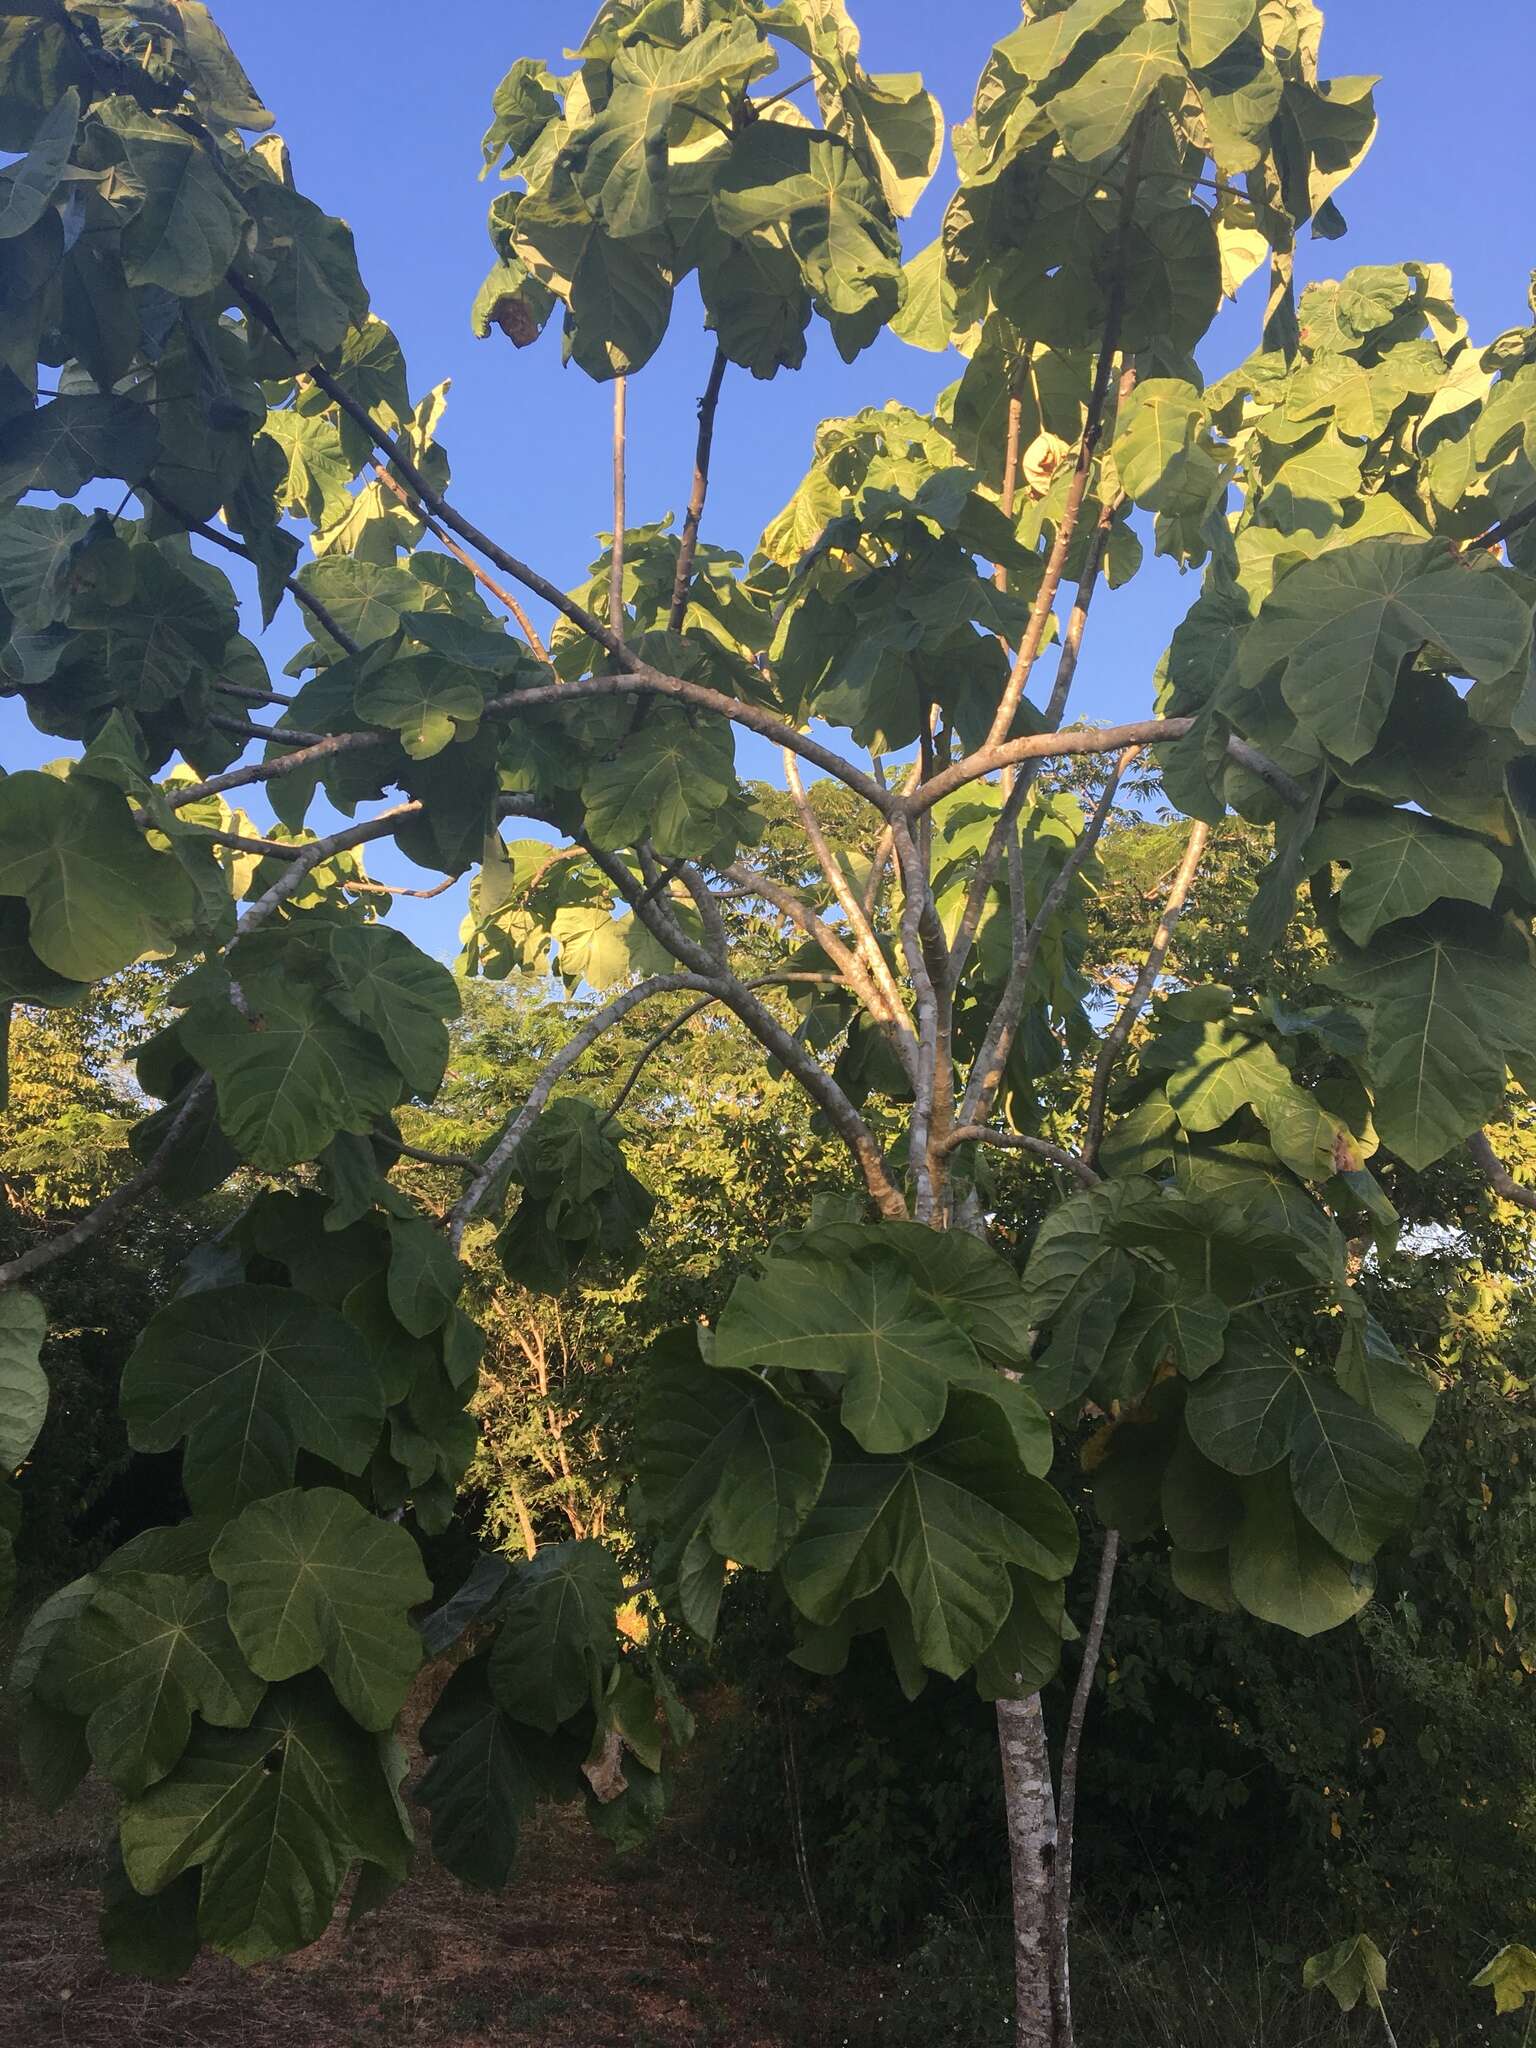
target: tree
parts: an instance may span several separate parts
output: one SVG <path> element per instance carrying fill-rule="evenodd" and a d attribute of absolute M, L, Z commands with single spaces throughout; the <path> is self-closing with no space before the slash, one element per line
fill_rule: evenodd
<path fill-rule="evenodd" d="M 938 164 L 939 110 L 913 77 L 870 77 L 842 0 L 608 0 L 566 76 L 524 59 L 497 88 L 485 160 L 506 172 L 476 323 L 530 346 L 559 307 L 566 356 L 615 393 L 613 541 L 575 595 L 486 535 L 452 500 L 437 391 L 413 403 L 397 341 L 369 305 L 345 227 L 300 193 L 268 114 L 204 7 L 37 0 L 0 16 L 0 146 L 27 152 L 5 175 L 0 668 L 36 723 L 78 748 L 62 774 L 12 774 L 0 789 L 5 998 L 49 1003 L 148 955 L 186 968 L 137 1074 L 163 1106 L 134 1135 L 142 1169 L 87 1219 L 3 1266 L 7 1450 L 24 1459 L 41 1410 L 30 1277 L 152 1184 L 193 1199 L 245 1166 L 302 1184 L 261 1192 L 141 1335 L 122 1387 L 131 1440 L 182 1454 L 190 1521 L 136 1540 L 35 1615 L 20 1652 L 38 1778 L 57 1795 L 92 1762 L 124 1795 L 107 1948 L 132 1968 L 174 1971 L 204 1943 L 251 1962 L 316 1938 L 354 1864 L 364 1910 L 405 1874 L 395 1721 L 423 1652 L 489 1625 L 422 1729 L 435 1853 L 471 1883 L 501 1882 L 531 1799 L 585 1783 L 598 1825 L 628 1840 L 660 1809 L 670 1689 L 613 1625 L 624 1578 L 590 1540 L 488 1565 L 416 1631 L 430 1589 L 416 1538 L 451 1518 L 479 1344 L 454 1253 L 491 1232 L 510 1278 L 543 1289 L 634 1252 L 652 1208 L 610 1120 L 563 1083 L 603 1034 L 646 1006 L 722 1005 L 802 1090 L 857 1169 L 861 1198 L 779 1236 L 718 1316 L 655 1347 L 634 1465 L 661 1600 L 707 1637 L 730 1563 L 779 1574 L 821 1667 L 879 1632 L 906 1684 L 968 1673 L 998 1706 L 1016 1902 L 1020 2039 L 1070 2039 L 1066 1930 L 1079 1711 L 1061 1763 L 1059 1832 L 1037 1692 L 1056 1664 L 1077 1524 L 1050 1482 L 1051 1422 L 1099 1411 L 1093 1493 L 1111 1532 L 1167 1525 L 1184 1594 L 1310 1634 L 1359 1610 L 1379 1542 L 1412 1513 L 1429 1393 L 1367 1315 L 1347 1247 L 1393 1226 L 1372 1153 L 1420 1167 L 1481 1136 L 1533 1059 L 1530 811 L 1534 329 L 1472 346 L 1439 266 L 1374 267 L 1295 298 L 1294 237 L 1342 230 L 1335 197 L 1375 132 L 1368 82 L 1319 79 L 1320 13 L 1308 0 L 1042 0 L 993 53 L 957 147 L 960 182 L 937 243 L 904 263 L 898 224 Z M 395 1179 L 402 1108 L 437 1095 L 459 989 L 390 926 L 360 854 L 387 839 L 439 882 L 470 873 L 469 970 L 552 966 L 584 1010 L 504 1124 L 463 1149 L 446 1235 Z M 888 406 L 824 425 L 806 482 L 746 564 L 704 536 L 718 399 L 733 370 L 769 379 L 826 341 L 851 362 L 885 326 L 966 366 L 927 417 Z M 1281 1007 L 1178 974 L 1177 926 L 1229 808 L 1275 833 L 1246 921 L 1262 951 L 1306 881 L 1330 943 L 1325 1000 Z M 1093 1015 L 1080 967 L 1117 780 L 1149 749 L 1189 830 L 1121 1002 Z M 1202 590 L 1159 671 L 1154 715 L 1113 726 L 1065 724 L 1099 586 L 1135 573 L 1138 512 Z M 716 342 L 683 527 L 628 523 L 624 410 L 690 276 Z M 986 1240 L 989 1147 L 1063 1177 L 1022 1276 Z M 1271 288 L 1260 352 L 1208 390 L 1192 358 L 1224 292 L 1267 263 Z M 194 540 L 253 565 L 262 620 L 292 598 L 315 629 L 275 692 L 225 578 Z M 735 775 L 736 729 L 779 745 L 800 835 L 792 857 Z M 1068 1060 L 1088 1071 L 1088 1109 L 1066 1144 L 1039 1131 L 1041 1081 Z M 835 855 L 805 780 L 814 770 L 864 808 L 856 855 Z M 1091 812 L 1040 772 L 1073 757 L 1105 764 Z M 1088 1683 L 1117 1548 L 1109 1541 L 1083 1669 Z M 261 831 L 226 799 L 259 786 L 277 818 Z"/>

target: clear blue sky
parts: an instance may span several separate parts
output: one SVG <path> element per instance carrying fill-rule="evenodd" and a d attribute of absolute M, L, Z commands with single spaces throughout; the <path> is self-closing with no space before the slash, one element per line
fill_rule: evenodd
<path fill-rule="evenodd" d="M 434 12 L 396 0 L 215 0 L 215 11 L 290 144 L 301 189 L 351 222 L 375 306 L 403 339 L 416 393 L 446 376 L 454 383 L 443 435 L 454 465 L 453 496 L 467 514 L 561 583 L 575 583 L 606 524 L 609 393 L 562 364 L 556 331 L 526 352 L 471 336 L 467 308 L 491 257 L 483 219 L 495 182 L 478 183 L 479 144 L 494 84 L 514 58 L 534 54 L 555 62 L 585 31 L 595 0 L 447 0 Z M 1339 196 L 1352 230 L 1344 243 L 1304 245 L 1304 275 L 1329 276 L 1352 264 L 1420 259 L 1450 262 L 1473 334 L 1485 340 L 1525 318 L 1526 275 L 1536 260 L 1529 84 L 1536 73 L 1536 10 L 1525 0 L 1331 0 L 1323 55 L 1328 74 L 1380 73 L 1381 133 L 1363 169 Z M 802 475 L 819 420 L 893 397 L 925 408 L 956 368 L 886 337 L 849 368 L 816 330 L 807 368 L 764 385 L 733 371 L 722 404 L 707 536 L 746 552 Z M 1015 0 L 855 0 L 870 70 L 922 70 L 951 122 L 963 116 L 988 47 L 1017 22 Z M 662 352 L 631 387 L 631 523 L 681 509 L 690 474 L 694 402 L 711 354 L 689 286 Z M 1149 565 L 1135 584 L 1101 607 L 1080 677 L 1080 708 L 1090 716 L 1138 716 L 1148 708 L 1150 671 L 1196 587 L 1163 564 Z M 1225 315 L 1204 355 L 1212 375 L 1248 351 L 1260 316 L 1250 293 Z M 0 707 L 0 743 L 11 768 L 60 752 L 8 704 Z M 459 911 L 456 893 L 399 919 L 435 952 L 452 950 Z M 909 252 L 932 239 L 949 182 L 947 165 L 906 234 Z M 275 673 L 299 638 L 296 627 L 281 619 L 266 643 Z M 770 753 L 755 744 L 741 753 L 745 773 L 772 774 Z M 422 877 L 382 855 L 371 866 L 388 880 Z"/>

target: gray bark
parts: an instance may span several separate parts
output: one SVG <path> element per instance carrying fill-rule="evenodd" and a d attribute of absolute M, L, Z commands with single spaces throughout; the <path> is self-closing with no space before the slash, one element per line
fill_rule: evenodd
<path fill-rule="evenodd" d="M 1053 1991 L 1054 1868 L 1057 1834 L 1055 1802 L 1040 1697 L 1036 1694 L 1024 1699 L 999 1700 L 996 1708 L 1003 1777 L 1012 1884 L 1016 1999 L 1016 2039 L 1020 2048 L 1055 2048 L 1057 2027 Z"/>

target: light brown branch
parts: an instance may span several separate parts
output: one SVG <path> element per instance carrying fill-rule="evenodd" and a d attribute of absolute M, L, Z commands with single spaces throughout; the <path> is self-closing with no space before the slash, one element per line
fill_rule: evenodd
<path fill-rule="evenodd" d="M 482 587 L 512 615 L 537 660 L 547 665 L 550 659 L 548 651 L 519 600 L 490 574 L 426 509 L 419 504 L 383 463 L 374 462 L 371 472 L 434 537 L 442 548 L 462 564 Z"/>
<path fill-rule="evenodd" d="M 1127 748 L 1111 772 L 1099 802 L 1048 889 L 1012 963 L 1009 976 L 982 1045 L 974 1061 L 958 1115 L 964 1124 L 986 1123 L 1000 1087 L 1014 1039 L 1027 1003 L 1029 985 L 1044 937 L 1065 900 L 1070 887 L 1095 848 L 1111 816 L 1120 780 L 1139 750 Z"/>
<path fill-rule="evenodd" d="M 946 1155 L 965 1143 L 980 1143 L 1029 1153 L 1072 1174 L 1086 1186 L 1099 1186 L 1101 1178 L 1095 1170 L 1071 1152 L 1046 1140 L 1033 1136 L 995 1128 L 984 1124 L 966 1124 L 955 1127 L 938 1147 Z"/>
<path fill-rule="evenodd" d="M 1149 951 L 1131 991 L 1102 1044 L 1093 1075 L 1083 1157 L 1089 1165 L 1095 1166 L 1103 1139 L 1109 1089 L 1113 1068 L 1128 1040 L 1135 1023 L 1152 994 L 1188 899 L 1209 834 L 1208 825 L 1198 820 L 1192 826 L 1183 858 L 1178 868 Z"/>
<path fill-rule="evenodd" d="M 625 635 L 625 619 L 623 591 L 627 521 L 627 409 L 628 379 L 625 374 L 614 379 L 612 445 L 613 487 L 613 534 L 610 561 L 609 599 L 609 623 L 611 632 L 622 647 Z"/>

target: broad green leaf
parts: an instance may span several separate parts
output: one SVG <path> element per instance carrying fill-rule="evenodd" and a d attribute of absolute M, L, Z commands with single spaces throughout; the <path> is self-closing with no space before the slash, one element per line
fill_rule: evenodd
<path fill-rule="evenodd" d="M 227 1510 L 290 1486 L 301 1447 L 349 1473 L 362 1473 L 377 1442 L 384 1411 L 383 1389 L 353 1327 L 339 1315 L 286 1288 L 249 1285 L 205 1290 L 171 1302 L 150 1320 L 124 1369 L 121 1403 L 130 1441 L 139 1450 L 167 1451 L 186 1439 L 183 1478 L 189 1498 L 199 1511 Z"/>
<path fill-rule="evenodd" d="M 1190 65 L 1197 69 L 1211 64 L 1239 38 L 1254 26 L 1258 0 L 1176 0 L 1181 42 Z"/>
<path fill-rule="evenodd" d="M 943 1418 L 951 1384 L 976 1379 L 981 1369 L 975 1348 L 963 1332 L 919 1292 L 895 1255 L 881 1252 L 847 1263 L 772 1258 L 738 1282 L 716 1329 L 716 1363 L 749 1371 L 786 1370 L 834 1375 L 844 1381 L 841 1408 L 844 1424 L 867 1451 L 902 1451 L 931 1435 Z"/>
<path fill-rule="evenodd" d="M 33 489 L 71 497 L 95 477 L 111 477 L 136 485 L 154 467 L 160 434 L 151 407 L 128 397 L 65 395 L 14 418 L 0 430 L 0 501 L 10 501 Z"/>
<path fill-rule="evenodd" d="M 1050 1486 L 1026 1473 L 997 1408 L 982 1394 L 958 1390 L 951 1395 L 944 1421 L 932 1437 L 901 1456 L 859 1461 L 853 1449 L 836 1453 L 820 1500 L 780 1570 L 795 1605 L 817 1625 L 832 1626 L 847 1607 L 891 1581 L 907 1606 L 918 1653 L 926 1666 L 957 1678 L 987 1649 L 1007 1620 L 1013 1598 L 1010 1564 L 1052 1581 L 1066 1576 L 1077 1553 L 1077 1530 L 1071 1513 Z"/>
<path fill-rule="evenodd" d="M 28 231 L 41 217 L 56 190 L 72 150 L 79 122 L 80 104 L 78 92 L 70 86 L 49 110 L 34 136 L 27 156 L 0 174 L 0 240 L 13 238 Z"/>
<path fill-rule="evenodd" d="M 1019 28 L 997 45 L 997 54 L 1020 76 L 1034 84 L 1046 79 L 1063 66 L 1084 37 L 1141 15 L 1139 0 L 1071 0 L 1069 4 Z"/>
<path fill-rule="evenodd" d="M 1374 1316 L 1369 1311 L 1345 1322 L 1335 1369 L 1336 1378 L 1346 1394 L 1395 1432 L 1406 1443 L 1416 1449 L 1423 1441 L 1435 1416 L 1436 1388 L 1421 1367 L 1403 1357 Z"/>
<path fill-rule="evenodd" d="M 119 1975 L 167 1983 L 185 1976 L 195 1962 L 200 1945 L 197 1918 L 199 1884 L 196 1872 L 188 1871 L 153 1899 L 142 1896 L 128 1880 L 115 1842 L 103 1881 L 103 1908 L 99 1922 L 101 1945 L 110 1968 Z"/>
<path fill-rule="evenodd" d="M 1322 1539 L 1296 1509 L 1284 1471 L 1274 1471 L 1248 1483 L 1244 1489 L 1244 1518 L 1231 1543 L 1231 1583 L 1236 1599 L 1249 1614 L 1304 1637 L 1314 1636 L 1353 1618 L 1371 1597 L 1374 1581 L 1369 1570 L 1351 1569 Z"/>
<path fill-rule="evenodd" d="M 251 132 L 265 131 L 273 125 L 273 116 L 261 103 L 245 71 L 202 0 L 177 0 L 177 27 L 191 78 L 202 104 L 219 122 Z"/>
<path fill-rule="evenodd" d="M 1521 2010 L 1528 1995 L 1536 1992 L 1536 1952 L 1523 1944 L 1515 1943 L 1502 1948 L 1471 1981 L 1474 1988 L 1489 1988 L 1494 1991 L 1496 2011 L 1500 2014 Z"/>
<path fill-rule="evenodd" d="M 840 125 L 845 125 L 851 139 L 873 159 L 887 205 L 898 220 L 911 216 L 935 172 L 943 149 L 944 129 L 941 107 L 916 74 L 886 74 L 870 76 L 860 72 L 840 85 Z"/>
<path fill-rule="evenodd" d="M 700 1529 L 720 1557 L 764 1572 L 777 1565 L 819 1496 L 830 1456 L 826 1438 L 812 1418 L 788 1403 L 759 1375 L 704 1364 L 690 1333 L 681 1333 L 678 1347 L 691 1346 L 694 1356 L 666 1356 L 647 1377 L 634 1453 L 636 1475 L 649 1507 L 659 1514 L 672 1540 L 689 1539 Z"/>
<path fill-rule="evenodd" d="M 318 1668 L 328 1677 L 341 1704 L 360 1726 L 377 1732 L 391 1726 L 423 1657 L 420 1639 L 406 1617 L 408 1609 L 428 1599 L 432 1590 L 416 1542 L 407 1530 L 379 1519 L 346 1493 L 323 1487 L 290 1491 L 252 1503 L 224 1529 L 210 1556 L 211 1570 L 229 1588 L 229 1625 L 254 1671 L 275 1682 Z"/>
<path fill-rule="evenodd" d="M 598 846 L 623 849 L 649 838 L 663 855 L 699 856 L 707 853 L 719 836 L 718 813 L 735 788 L 733 739 L 727 722 L 711 717 L 694 724 L 683 711 L 668 706 L 657 709 L 638 732 L 625 740 L 612 756 L 589 769 L 582 785 L 586 830 Z"/>
<path fill-rule="evenodd" d="M 448 971 L 399 932 L 377 925 L 338 927 L 331 936 L 328 949 L 347 991 L 344 997 L 333 993 L 328 1000 L 349 1020 L 376 1033 L 411 1094 L 431 1098 L 442 1081 L 449 1045 L 447 1023 L 459 1013 L 459 988 Z"/>
<path fill-rule="evenodd" d="M 1144 1342 L 1162 1353 L 1170 1353 L 1184 1377 L 1197 1380 L 1223 1357 L 1231 1311 L 1221 1299 L 1210 1292 L 1188 1293 L 1181 1281 L 1174 1281 L 1160 1291 L 1156 1318 L 1150 1325 Z"/>
<path fill-rule="evenodd" d="M 391 1217 L 388 1280 L 388 1303 L 401 1324 L 413 1336 L 424 1337 L 441 1326 L 451 1313 L 464 1276 L 446 1235 L 419 1216 L 406 1219 Z"/>
<path fill-rule="evenodd" d="M 73 1713 L 87 1716 L 86 1735 L 95 1765 L 124 1792 L 134 1797 L 168 1774 L 186 1748 L 194 1713 L 215 1726 L 237 1728 L 248 1726 L 266 1686 L 246 1665 L 228 1625 L 225 1589 L 210 1577 L 185 1578 L 150 1572 L 115 1571 L 99 1580 L 82 1615 L 54 1643 L 40 1679 L 41 1689 Z"/>
<path fill-rule="evenodd" d="M 1425 1481 L 1422 1458 L 1402 1437 L 1321 1375 L 1299 1375 L 1305 1403 L 1293 1437 L 1291 1467 L 1295 1504 L 1335 1551 L 1355 1563 L 1369 1563 L 1386 1537 L 1404 1524 Z"/>
<path fill-rule="evenodd" d="M 574 184 L 612 237 L 626 238 L 663 228 L 667 220 L 668 129 L 676 112 L 690 100 L 716 103 L 724 110 L 724 89 L 740 89 L 754 72 L 767 67 L 768 50 L 753 22 L 739 17 L 729 22 L 717 20 L 673 51 L 640 39 L 617 54 L 612 67 L 612 89 L 599 115 L 573 133 L 562 154 Z"/>
<path fill-rule="evenodd" d="M 314 1157 L 341 1131 L 366 1133 L 400 1101 L 402 1079 L 375 1036 L 347 1022 L 310 987 L 269 974 L 242 984 L 252 1015 L 248 1017 L 227 1002 L 201 1002 L 189 1011 L 181 1027 L 186 1050 L 215 1078 L 221 1127 L 244 1157 L 257 1167 L 277 1171 Z"/>
<path fill-rule="evenodd" d="M 238 1731 L 198 1728 L 174 1773 L 124 1808 L 121 1821 L 122 1854 L 128 1877 L 139 1892 L 157 1896 L 190 1868 L 202 1870 L 197 1926 L 206 1943 L 244 1965 L 268 1960 L 316 1941 L 328 1925 L 349 1866 L 359 1857 L 403 1878 L 411 1839 L 395 1790 L 400 1764 L 391 1748 L 361 1730 L 339 1709 L 322 1680 L 311 1678 L 268 1691 L 249 1728 Z"/>
<path fill-rule="evenodd" d="M 491 1688 L 499 1705 L 516 1720 L 551 1734 L 593 1698 L 597 1671 L 616 1654 L 615 1611 L 624 1598 L 623 1578 L 616 1560 L 601 1542 L 579 1541 L 544 1546 L 518 1569 L 503 1598 L 497 1635 L 490 1657 Z"/>
<path fill-rule="evenodd" d="M 1308 1411 L 1306 1373 L 1271 1340 L 1239 1326 L 1234 1330 L 1224 1365 L 1203 1377 L 1191 1392 L 1185 1412 L 1189 1434 L 1200 1451 L 1225 1472 L 1245 1476 L 1261 1473 L 1279 1464 L 1287 1456 Z"/>
<path fill-rule="evenodd" d="M 307 519 L 317 528 L 329 526 L 349 512 L 354 502 L 348 488 L 354 473 L 333 420 L 326 415 L 287 410 L 269 412 L 261 440 L 280 451 L 282 469 L 274 490 L 277 511 Z"/>
<path fill-rule="evenodd" d="M 1327 969 L 1326 980 L 1349 995 L 1373 1005 L 1367 1068 L 1374 1095 L 1374 1119 L 1383 1143 L 1415 1170 L 1431 1163 L 1493 1116 L 1503 1100 L 1506 1058 L 1528 1056 L 1536 1040 L 1535 982 L 1528 941 L 1504 921 L 1471 910 L 1459 918 L 1397 925 Z"/>
<path fill-rule="evenodd" d="M 152 951 L 169 952 L 194 913 L 193 890 L 186 872 L 173 855 L 155 853 L 135 824 L 126 797 L 104 783 L 80 775 L 67 781 L 32 770 L 7 776 L 0 785 L 0 895 L 25 897 L 30 913 L 29 944 L 40 960 L 59 974 L 82 983 L 98 980 Z"/>
<path fill-rule="evenodd" d="M 976 1663 L 974 1674 L 979 1695 L 985 1700 L 1022 1697 L 1046 1687 L 1058 1673 L 1063 1635 L 1071 1629 L 1065 1621 L 1063 1587 L 1059 1581 L 1044 1581 L 1015 1567 L 1009 1573 L 1015 1592 L 1009 1614 L 1000 1631 Z"/>
<path fill-rule="evenodd" d="M 1380 926 L 1423 912 L 1444 897 L 1490 906 L 1504 874 L 1499 857 L 1483 842 L 1449 830 L 1415 812 L 1342 813 L 1326 819 L 1307 844 L 1308 863 L 1347 862 L 1350 869 L 1339 891 L 1339 921 L 1356 945 L 1366 946 Z"/>
<path fill-rule="evenodd" d="M 1139 504 L 1155 511 L 1177 495 L 1192 447 L 1208 415 L 1194 386 L 1176 379 L 1151 378 L 1139 383 L 1118 412 L 1112 453 L 1124 491 Z"/>
<path fill-rule="evenodd" d="M 143 201 L 123 231 L 122 252 L 129 282 L 136 286 L 155 285 L 178 297 L 195 298 L 221 285 L 247 225 L 247 213 L 219 173 L 211 150 L 169 123 L 134 115 L 120 135 L 128 170 L 134 183 L 142 189 Z"/>
<path fill-rule="evenodd" d="M 1175 29 L 1167 22 L 1148 22 L 1135 29 L 1096 63 L 1072 86 L 1047 101 L 1045 107 L 1069 155 L 1081 163 L 1093 162 L 1121 144 L 1146 102 L 1161 85 L 1183 77 Z"/>
<path fill-rule="evenodd" d="M 1107 1234 L 1112 1215 L 1106 1203 L 1094 1195 L 1075 1196 L 1052 1211 L 1038 1231 L 1023 1278 L 1031 1323 L 1047 1331 L 1048 1342 L 1025 1381 L 1043 1407 L 1052 1410 L 1066 1406 L 1086 1392 L 1104 1360 L 1135 1287 L 1135 1271 L 1124 1249 Z"/>
<path fill-rule="evenodd" d="M 878 307 L 886 318 L 898 308 L 901 268 L 900 244 L 882 194 L 869 181 L 850 147 L 834 138 L 775 122 L 758 121 L 734 142 L 715 188 L 715 213 L 722 231 L 738 238 L 766 229 L 783 229 L 802 270 L 808 288 L 827 314 L 853 316 Z"/>
<path fill-rule="evenodd" d="M 1491 683 L 1509 674 L 1529 648 L 1532 611 L 1505 572 L 1494 565 L 1483 570 L 1448 553 L 1444 546 L 1388 538 L 1365 541 L 1324 554 L 1280 579 L 1242 643 L 1239 672 L 1252 688 L 1278 669 L 1285 701 L 1307 730 L 1344 763 L 1359 762 L 1374 745 L 1391 705 L 1403 662 L 1427 647 L 1445 652 L 1457 672 Z"/>
<path fill-rule="evenodd" d="M 359 684 L 355 699 L 358 716 L 366 722 L 397 730 L 407 753 L 416 759 L 429 758 L 451 744 L 463 732 L 473 732 L 485 707 L 485 692 L 471 673 L 431 653 L 393 660 Z"/>
<path fill-rule="evenodd" d="M 917 1224 L 899 1223 L 879 1226 L 878 1236 L 866 1231 L 862 1241 L 895 1252 L 923 1292 L 963 1329 L 982 1354 L 1009 1365 L 1021 1364 L 1029 1355 L 1029 1311 L 1018 1276 L 1007 1260 L 982 1240 L 963 1233 L 936 1231 Z M 818 1233 L 809 1235 L 807 1249 L 817 1251 Z"/>
<path fill-rule="evenodd" d="M 1369 1935 L 1359 1934 L 1307 1959 L 1303 1971 L 1303 1985 L 1305 1989 L 1327 1988 L 1342 2011 L 1352 2011 L 1363 1995 L 1368 2008 L 1380 2009 L 1380 1994 L 1387 1989 L 1387 1969 L 1385 1959 Z"/>
<path fill-rule="evenodd" d="M 539 282 L 565 301 L 568 308 L 567 348 L 573 360 L 599 382 L 638 371 L 651 359 L 665 334 L 672 306 L 674 251 L 669 237 L 662 233 L 619 239 L 610 237 L 573 192 L 568 202 L 525 201 L 518 212 L 516 251 Z"/>
<path fill-rule="evenodd" d="M 420 1784 L 419 1797 L 432 1816 L 432 1853 L 460 1882 L 479 1889 L 500 1890 L 510 1879 L 522 1825 L 533 1815 L 537 1787 L 524 1753 L 533 1733 L 512 1723 L 497 1704 L 487 1680 L 486 1659 L 482 1654 L 455 1670 L 422 1728 L 422 1745 L 431 1760 Z"/>
<path fill-rule="evenodd" d="M 245 199 L 257 226 L 256 270 L 264 300 L 270 306 L 287 341 L 302 356 L 326 356 L 342 345 L 350 329 L 362 327 L 368 316 L 368 295 L 359 277 L 351 229 L 290 187 L 264 181 L 246 184 Z"/>
<path fill-rule="evenodd" d="M 1217 1130 L 1242 1108 L 1252 1105 L 1260 1109 L 1271 1094 L 1293 1087 L 1290 1074 L 1266 1040 L 1252 1036 L 1222 1018 L 1204 1025 L 1188 1062 L 1167 1078 L 1166 1096 L 1186 1131 L 1205 1132 Z"/>
<path fill-rule="evenodd" d="M 39 1360 L 46 1331 L 46 1316 L 41 1302 L 35 1296 L 12 1287 L 0 1295 L 0 1480 L 9 1476 L 29 1455 L 45 1420 L 49 1396 L 48 1381 Z"/>

